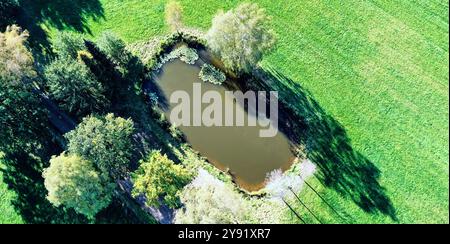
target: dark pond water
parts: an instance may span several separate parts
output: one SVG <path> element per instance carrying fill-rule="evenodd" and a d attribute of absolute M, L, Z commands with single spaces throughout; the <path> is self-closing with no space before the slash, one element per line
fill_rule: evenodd
<path fill-rule="evenodd" d="M 249 191 L 255 191 L 260 189 L 264 186 L 267 174 L 277 169 L 287 170 L 291 165 L 295 157 L 292 152 L 290 143 L 283 133 L 279 132 L 275 137 L 263 138 L 259 136 L 260 130 L 268 128 L 259 126 L 247 126 L 217 127 L 195 126 L 181 126 L 179 127 L 192 147 L 204 156 L 219 169 L 230 172 L 239 186 Z M 200 65 L 189 65 L 179 60 L 176 60 L 164 65 L 161 70 L 156 79 L 159 88 L 168 102 L 172 93 L 179 90 L 186 91 L 192 97 L 194 83 L 201 83 L 202 94 L 208 91 L 216 91 L 221 94 L 224 105 L 230 105 L 224 101 L 231 98 L 224 96 L 227 89 L 223 86 L 203 82 L 199 79 Z M 167 118 L 170 118 L 170 111 L 179 104 L 169 104 L 166 112 Z M 235 103 L 235 110 L 245 111 L 243 107 Z M 202 111 L 206 106 L 207 108 L 208 104 L 202 104 Z"/>

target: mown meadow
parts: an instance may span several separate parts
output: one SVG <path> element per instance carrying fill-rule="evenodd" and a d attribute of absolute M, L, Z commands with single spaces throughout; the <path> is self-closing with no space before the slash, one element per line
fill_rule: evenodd
<path fill-rule="evenodd" d="M 449 195 L 449 98 L 448 1 L 442 0 L 390 1 L 386 0 L 342 1 L 324 1 L 288 0 L 284 1 L 258 0 L 259 4 L 273 17 L 274 28 L 278 35 L 278 48 L 262 62 L 262 66 L 268 70 L 276 70 L 284 79 L 293 81 L 292 92 L 304 93 L 309 100 L 313 100 L 316 107 L 313 111 L 328 120 L 327 132 L 319 131 L 310 134 L 317 148 L 323 148 L 311 158 L 320 162 L 319 168 L 325 171 L 309 181 L 334 208 L 350 217 L 353 223 L 448 223 Z M 168 32 L 164 23 L 164 0 L 143 1 L 139 0 L 83 0 L 77 8 L 67 5 L 50 8 L 68 14 L 67 18 L 54 16 L 50 13 L 40 15 L 33 28 L 48 32 L 48 37 L 42 36 L 41 43 L 44 47 L 57 29 L 77 31 L 94 37 L 105 30 L 111 30 L 119 35 L 128 43 L 146 40 Z M 213 16 L 220 9 L 230 9 L 243 1 L 233 0 L 182 0 L 185 25 L 205 29 L 209 28 Z M 327 207 L 316 195 L 305 188 L 301 196 L 306 204 L 328 222 L 341 222 L 332 216 Z M 2 198 L 0 209 L 10 211 L 7 201 L 9 194 L 1 184 L 0 191 Z M 18 216 L 6 214 L 0 222 L 19 222 Z M 28 13 L 36 13 L 36 5 L 29 4 Z M 41 1 L 43 5 L 53 5 L 48 1 Z"/>

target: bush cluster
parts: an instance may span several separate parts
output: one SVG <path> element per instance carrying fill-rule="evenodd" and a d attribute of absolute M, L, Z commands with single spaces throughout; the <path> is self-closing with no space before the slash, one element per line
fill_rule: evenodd
<path fill-rule="evenodd" d="M 204 81 L 205 82 L 209 82 L 213 84 L 220 85 L 224 82 L 226 81 L 226 75 L 221 71 L 213 66 L 209 64 L 204 64 L 201 69 L 201 70 L 199 74 L 200 79 Z"/>
<path fill-rule="evenodd" d="M 199 57 L 196 50 L 188 47 L 187 46 L 183 46 L 174 50 L 166 55 L 161 57 L 159 61 L 153 68 L 153 70 L 158 70 L 166 63 L 176 59 L 179 59 L 185 63 L 193 65 L 199 58 Z"/>
<path fill-rule="evenodd" d="M 197 49 L 206 47 L 206 41 L 203 37 L 204 35 L 201 31 L 193 29 L 184 29 L 175 33 L 159 38 L 145 42 L 137 43 L 129 46 L 128 48 L 132 53 L 140 58 L 146 67 L 146 68 L 150 70 L 154 70 L 160 62 L 161 59 L 168 53 L 172 51 L 177 44 L 181 43 L 185 43 L 188 47 Z"/>

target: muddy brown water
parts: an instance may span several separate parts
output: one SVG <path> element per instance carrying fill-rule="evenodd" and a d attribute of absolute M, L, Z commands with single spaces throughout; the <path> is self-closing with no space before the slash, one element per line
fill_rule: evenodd
<path fill-rule="evenodd" d="M 180 126 L 179 128 L 184 134 L 188 143 L 211 163 L 221 170 L 229 172 L 239 186 L 248 191 L 255 191 L 263 188 L 266 182 L 267 174 L 277 169 L 287 170 L 295 159 L 290 142 L 285 135 L 279 131 L 275 137 L 265 138 L 259 137 L 259 131 L 266 128 L 259 125 L 255 126 L 250 126 L 246 125 L 242 126 L 219 127 L 215 126 L 210 127 L 204 126 Z M 156 77 L 156 82 L 167 101 L 170 101 L 170 97 L 173 92 L 181 90 L 187 92 L 190 96 L 192 101 L 193 87 L 193 83 L 201 83 L 202 94 L 208 91 L 218 91 L 221 95 L 224 106 L 231 103 L 225 103 L 225 99 L 232 99 L 225 96 L 227 89 L 223 86 L 204 82 L 199 79 L 200 65 L 202 61 L 198 61 L 195 65 L 190 65 L 178 60 L 174 60 L 164 65 Z M 166 116 L 170 119 L 170 113 L 172 109 L 178 105 L 167 102 Z M 245 110 L 242 106 L 235 102 L 234 109 Z M 208 106 L 208 104 L 202 104 L 202 110 Z M 193 109 L 191 103 L 191 114 Z"/>

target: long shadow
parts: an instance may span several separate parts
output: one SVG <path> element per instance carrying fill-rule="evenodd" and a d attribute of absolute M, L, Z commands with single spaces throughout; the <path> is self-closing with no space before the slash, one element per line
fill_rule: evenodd
<path fill-rule="evenodd" d="M 397 221 L 395 209 L 384 189 L 379 183 L 380 171 L 371 161 L 352 147 L 350 139 L 342 125 L 331 116 L 325 112 L 309 92 L 298 83 L 292 80 L 271 67 L 256 71 L 254 81 L 246 83 L 256 87 L 246 89 L 278 90 L 280 100 L 280 131 L 287 135 L 292 142 L 299 143 L 306 145 L 308 156 L 320 169 L 318 178 L 325 186 L 333 189 L 345 197 L 352 199 L 360 208 L 369 213 L 381 213 L 388 216 L 393 220 Z"/>
<path fill-rule="evenodd" d="M 19 25 L 30 32 L 30 37 L 29 42 L 31 47 L 39 53 L 51 53 L 50 42 L 47 32 L 43 28 L 43 26 L 55 28 L 58 30 L 71 30 L 90 34 L 91 32 L 87 24 L 88 19 L 98 20 L 104 18 L 104 11 L 99 0 L 19 0 L 20 5 L 16 22 Z"/>

